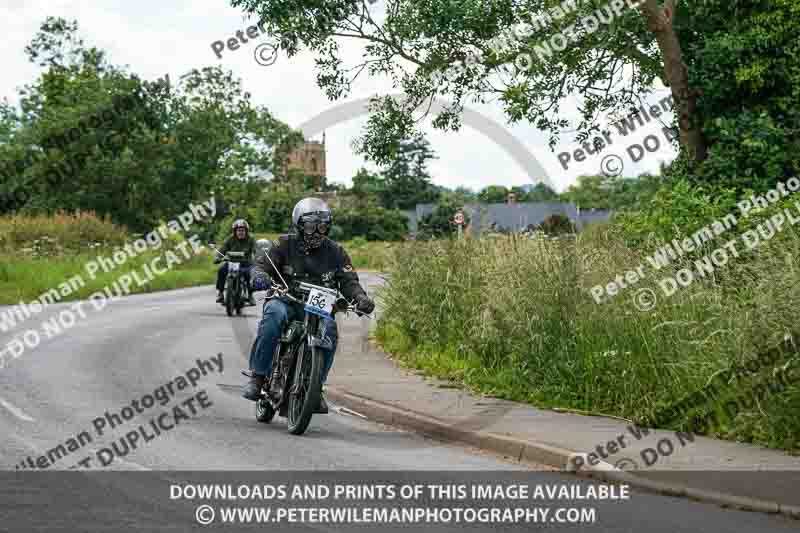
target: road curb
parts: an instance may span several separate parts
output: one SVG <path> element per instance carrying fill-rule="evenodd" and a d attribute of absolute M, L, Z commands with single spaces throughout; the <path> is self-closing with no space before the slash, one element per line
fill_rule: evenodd
<path fill-rule="evenodd" d="M 800 520 L 800 507 L 690 487 L 683 485 L 656 481 L 620 470 L 607 463 L 591 466 L 576 471 L 570 461 L 578 452 L 541 442 L 527 441 L 506 436 L 461 429 L 426 414 L 398 407 L 332 386 L 327 386 L 327 396 L 335 402 L 364 415 L 370 419 L 387 425 L 407 429 L 444 442 L 457 442 L 512 458 L 522 463 L 544 465 L 558 468 L 561 472 L 613 482 L 624 483 L 637 488 L 665 495 L 686 498 L 702 502 L 713 503 L 723 507 L 772 514 L 780 514 Z"/>

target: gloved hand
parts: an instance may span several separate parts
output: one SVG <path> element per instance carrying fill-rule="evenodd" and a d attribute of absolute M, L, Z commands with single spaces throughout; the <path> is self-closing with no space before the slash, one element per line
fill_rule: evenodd
<path fill-rule="evenodd" d="M 214 264 L 218 264 L 222 262 L 224 260 L 220 259 L 222 258 L 216 257 L 213 262 Z"/>
<path fill-rule="evenodd" d="M 260 291 L 267 290 L 271 285 L 271 281 L 264 275 L 253 274 L 251 277 L 251 289 L 254 291 Z"/>
<path fill-rule="evenodd" d="M 364 314 L 370 314 L 374 310 L 375 306 L 374 302 L 365 294 L 361 294 L 356 297 L 356 310 Z"/>

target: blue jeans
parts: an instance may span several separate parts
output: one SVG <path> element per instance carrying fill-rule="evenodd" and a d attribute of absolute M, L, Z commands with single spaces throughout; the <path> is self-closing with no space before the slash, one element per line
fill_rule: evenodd
<path fill-rule="evenodd" d="M 279 299 L 273 298 L 265 302 L 263 309 L 263 317 L 259 324 L 257 337 L 251 350 L 249 366 L 254 373 L 270 377 L 272 369 L 273 356 L 284 327 L 295 313 L 294 308 Z M 324 364 L 321 383 L 325 383 L 329 372 L 332 366 L 334 357 L 338 342 L 338 328 L 334 320 L 325 319 L 325 334 L 331 341 L 332 349 L 321 348 L 324 360 Z"/>

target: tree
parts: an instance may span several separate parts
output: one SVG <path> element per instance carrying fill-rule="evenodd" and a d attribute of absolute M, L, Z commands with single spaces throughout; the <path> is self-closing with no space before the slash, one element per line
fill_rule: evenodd
<path fill-rule="evenodd" d="M 581 208 L 592 208 L 622 210 L 632 210 L 641 208 L 645 202 L 654 196 L 663 183 L 663 178 L 649 174 L 644 174 L 636 178 L 610 178 L 599 175 L 585 175 L 579 176 L 577 182 L 569 187 L 561 196 L 562 200 L 577 204 Z"/>
<path fill-rule="evenodd" d="M 362 237 L 369 241 L 396 241 L 401 240 L 408 234 L 408 218 L 401 211 L 387 209 L 374 205 L 363 205 L 356 208 L 345 208 L 337 209 L 334 215 L 334 227 L 339 229 L 338 239 L 347 240 L 357 237 Z"/>
<path fill-rule="evenodd" d="M 352 186 L 351 190 L 353 194 L 363 197 L 366 196 L 376 196 L 381 194 L 384 189 L 384 183 L 380 176 L 370 172 L 364 168 L 360 168 L 352 179 Z"/>
<path fill-rule="evenodd" d="M 559 198 L 558 194 L 546 184 L 539 182 L 536 185 L 524 192 L 518 197 L 518 201 L 531 202 L 558 202 Z M 518 188 L 514 187 L 511 191 L 516 193 Z"/>
<path fill-rule="evenodd" d="M 729 179 L 747 186 L 761 180 L 773 181 L 797 171 L 797 162 L 786 155 L 797 151 L 800 120 L 795 89 L 800 79 L 800 4 L 794 0 L 712 0 L 688 3 L 675 0 L 641 0 L 636 9 L 622 3 L 538 1 L 486 0 L 437 1 L 387 0 L 379 5 L 385 16 L 374 17 L 372 0 L 294 0 L 231 0 L 232 5 L 257 16 L 291 56 L 304 46 L 317 54 L 318 82 L 332 100 L 348 96 L 357 77 L 364 71 L 394 79 L 395 88 L 408 96 L 403 100 L 377 97 L 358 149 L 377 162 L 390 160 L 396 140 L 412 136 L 434 97 L 445 97 L 453 103 L 433 120 L 434 126 L 444 130 L 460 128 L 459 113 L 464 103 L 495 98 L 502 102 L 509 121 L 525 120 L 551 133 L 551 147 L 562 129 L 573 126 L 579 142 L 598 129 L 598 121 L 603 115 L 624 114 L 640 106 L 643 95 L 651 91 L 657 79 L 671 91 L 675 104 L 682 157 L 691 173 L 705 180 Z M 361 63 L 346 65 L 339 53 L 341 39 L 359 39 L 367 44 Z M 562 117 L 561 106 L 566 96 L 576 97 L 582 117 L 575 126 Z M 739 166 L 718 171 L 734 152 Z M 533 18 L 548 15 L 546 24 Z M 732 147 L 744 143 L 737 154 Z M 568 4 L 566 13 L 559 7 Z"/>
<path fill-rule="evenodd" d="M 428 160 L 436 158 L 428 142 L 422 135 L 418 135 L 413 138 L 400 142 L 390 163 L 381 173 L 382 186 L 378 193 L 382 206 L 386 208 L 412 209 L 419 203 L 426 203 L 434 201 L 437 195 L 430 182 L 430 178 L 426 166 Z"/>
<path fill-rule="evenodd" d="M 432 213 L 424 216 L 419 221 L 418 226 L 417 239 L 426 240 L 432 238 L 440 238 L 454 235 L 457 231 L 457 226 L 452 222 L 455 215 L 462 207 L 462 205 L 451 200 L 443 200 L 436 205 Z M 468 213 L 464 212 L 465 222 L 465 226 L 471 222 Z"/>
<path fill-rule="evenodd" d="M 10 208 L 32 211 L 92 210 L 139 231 L 182 210 L 190 201 L 205 200 L 214 192 L 231 190 L 233 177 L 248 180 L 254 170 L 273 170 L 278 146 L 300 135 L 272 117 L 266 109 L 253 107 L 237 79 L 217 68 L 188 71 L 174 87 L 166 77 L 150 83 L 110 63 L 102 50 L 88 46 L 77 36 L 78 24 L 49 16 L 26 50 L 30 60 L 45 69 L 36 81 L 21 91 L 19 109 L 4 105 L 0 110 L 0 190 L 25 189 L 25 201 Z"/>
<path fill-rule="evenodd" d="M 604 176 L 593 175 L 582 175 L 577 178 L 577 182 L 569 187 L 561 196 L 563 200 L 574 203 L 581 208 L 592 208 L 607 209 L 611 207 L 612 187 L 607 184 L 608 179 Z"/>
<path fill-rule="evenodd" d="M 478 201 L 485 203 L 504 203 L 506 202 L 509 191 L 505 186 L 494 185 L 490 185 L 481 190 L 478 196 Z"/>
<path fill-rule="evenodd" d="M 462 205 L 470 203 L 474 203 L 478 201 L 478 196 L 471 188 L 460 186 L 453 190 L 448 190 L 446 189 L 441 192 L 437 203 L 452 203 Z"/>

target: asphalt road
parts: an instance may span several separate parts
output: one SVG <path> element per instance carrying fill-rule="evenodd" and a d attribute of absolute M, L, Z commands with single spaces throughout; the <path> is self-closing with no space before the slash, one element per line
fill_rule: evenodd
<path fill-rule="evenodd" d="M 315 416 L 307 433 L 301 437 L 290 436 L 280 418 L 265 426 L 254 419 L 254 405 L 238 397 L 238 390 L 261 308 L 246 308 L 244 316 L 229 318 L 215 302 L 212 287 L 193 289 L 128 297 L 95 312 L 88 303 L 84 305 L 85 318 L 79 318 L 73 327 L 22 353 L 17 359 L 7 358 L 0 372 L 0 464 L 7 482 L 0 483 L 0 517 L 16 517 L 0 521 L 0 530 L 21 531 L 33 504 L 47 497 L 45 489 L 20 501 L 30 479 L 18 476 L 29 456 L 32 462 L 62 444 L 67 451 L 46 467 L 47 472 L 70 469 L 77 477 L 60 474 L 88 494 L 99 490 L 153 499 L 156 503 L 167 498 L 154 492 L 158 480 L 142 481 L 134 488 L 112 490 L 83 472 L 120 470 L 150 472 L 202 470 L 207 471 L 314 471 L 321 481 L 346 472 L 395 471 L 399 479 L 410 470 L 447 471 L 460 480 L 458 472 L 523 471 L 529 483 L 576 483 L 576 477 L 552 472 L 549 468 L 531 469 L 473 450 L 439 443 L 335 410 L 327 416 Z M 557 525 L 558 530 L 629 531 L 734 531 L 738 532 L 797 531 L 800 522 L 781 517 L 722 509 L 713 505 L 633 491 L 630 501 L 600 502 L 596 524 Z M 103 435 L 99 435 L 96 420 L 108 412 L 118 413 L 170 382 L 173 394 L 164 405 L 140 406 L 142 413 L 112 429 L 106 419 Z M 367 333 L 357 317 L 347 317 L 340 324 L 340 350 L 359 349 Z M 29 319 L 8 333 L 0 333 L 0 348 L 29 329 L 42 331 L 41 322 L 70 307 L 60 303 Z M 208 361 L 222 352 L 223 370 L 197 376 L 186 373 L 197 366 L 197 358 Z M 126 451 L 119 440 L 141 425 L 153 439 Z M 119 526 L 119 515 L 93 514 L 97 530 Z M 361 275 L 372 293 L 380 281 L 376 275 Z M 195 387 L 180 388 L 179 376 L 197 377 Z M 114 441 L 119 451 L 108 466 L 100 466 L 101 456 L 108 460 Z M 156 415 L 164 412 L 162 432 L 155 436 Z M 173 407 L 180 405 L 185 417 L 176 416 Z M 38 524 L 41 530 L 69 530 Z M 159 513 L 152 505 L 140 513 Z M 145 523 L 131 519 L 129 526 Z"/>

